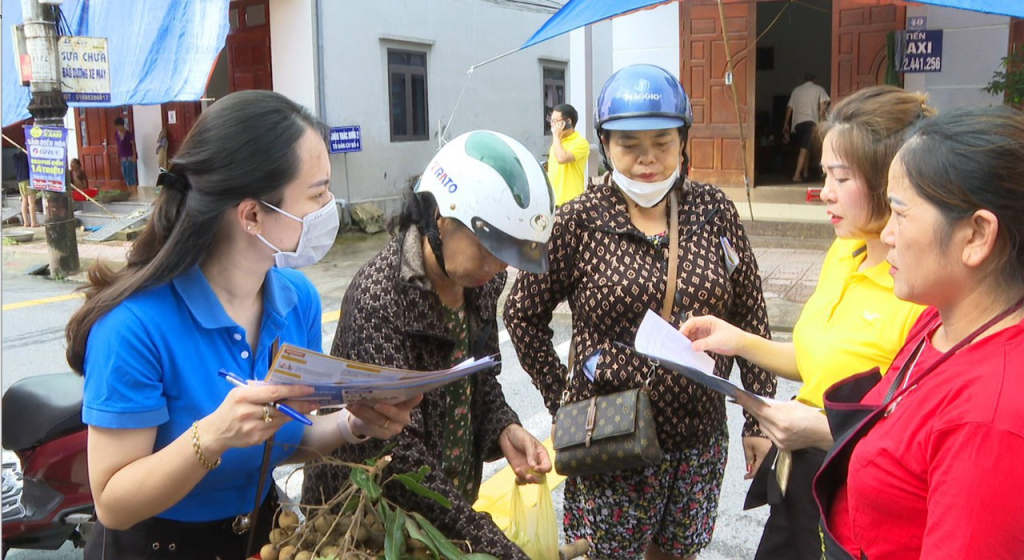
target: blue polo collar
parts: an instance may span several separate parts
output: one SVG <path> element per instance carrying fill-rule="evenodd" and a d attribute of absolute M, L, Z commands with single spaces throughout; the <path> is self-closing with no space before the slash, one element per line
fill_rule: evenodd
<path fill-rule="evenodd" d="M 196 265 L 185 273 L 173 279 L 172 283 L 191 313 L 204 328 L 211 329 L 238 327 L 237 323 L 227 314 L 200 267 Z M 263 288 L 264 312 L 270 311 L 280 322 L 298 302 L 298 295 L 290 284 L 279 277 L 280 273 L 277 269 L 271 268 L 266 275 Z"/>

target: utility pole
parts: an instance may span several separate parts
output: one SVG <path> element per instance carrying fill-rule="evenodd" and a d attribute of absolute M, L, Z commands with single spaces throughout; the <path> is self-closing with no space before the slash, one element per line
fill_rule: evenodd
<path fill-rule="evenodd" d="M 50 4 L 43 4 L 36 0 L 21 0 L 26 48 L 31 58 L 32 70 L 30 89 L 32 97 L 28 109 L 34 118 L 37 125 L 63 127 L 68 108 L 62 95 L 56 30 L 58 7 Z M 56 279 L 63 279 L 79 272 L 80 268 L 73 203 L 68 189 L 63 192 L 45 192 L 45 231 L 49 253 L 50 276 Z"/>

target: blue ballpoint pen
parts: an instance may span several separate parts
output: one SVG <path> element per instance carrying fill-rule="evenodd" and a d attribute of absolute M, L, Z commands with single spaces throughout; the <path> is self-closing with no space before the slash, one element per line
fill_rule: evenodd
<path fill-rule="evenodd" d="M 278 403 L 267 403 L 276 409 L 303 424 L 310 426 L 313 424 L 311 420 L 294 409 L 286 405 Z M 247 384 L 245 380 L 236 374 L 221 368 L 218 373 L 219 375 L 236 386 L 246 386 Z"/>

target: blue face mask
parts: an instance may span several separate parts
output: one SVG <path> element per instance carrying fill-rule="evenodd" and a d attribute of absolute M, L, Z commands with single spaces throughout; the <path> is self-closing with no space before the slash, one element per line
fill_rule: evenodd
<path fill-rule="evenodd" d="M 261 203 L 286 216 L 302 223 L 302 229 L 296 249 L 288 252 L 282 251 L 269 242 L 261 235 L 256 235 L 262 242 L 275 251 L 275 265 L 280 268 L 300 268 L 317 263 L 327 254 L 336 239 L 340 224 L 337 206 L 332 194 L 330 201 L 319 209 L 301 218 L 261 200 Z"/>

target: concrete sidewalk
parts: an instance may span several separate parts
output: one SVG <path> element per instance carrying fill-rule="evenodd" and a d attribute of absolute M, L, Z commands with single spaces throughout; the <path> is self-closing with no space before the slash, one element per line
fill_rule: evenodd
<path fill-rule="evenodd" d="M 764 294 L 768 308 L 772 331 L 781 332 L 791 331 L 804 303 L 813 291 L 826 252 L 832 240 L 819 237 L 802 239 L 786 237 L 752 235 L 750 239 L 761 271 Z M 349 233 L 339 237 L 333 248 L 320 263 L 303 269 L 321 293 L 326 311 L 336 310 L 351 279 L 363 264 L 372 258 L 388 241 L 388 234 Z M 5 244 L 0 251 L 5 274 L 25 273 L 48 262 L 48 249 L 42 234 L 42 228 L 37 228 L 36 240 L 27 243 Z M 125 262 L 131 243 L 120 241 L 112 241 L 98 244 L 79 243 L 79 254 L 84 270 L 68 280 L 75 282 L 86 282 L 86 269 L 99 259 L 114 265 Z M 567 305 L 557 311 L 568 312 Z"/>

